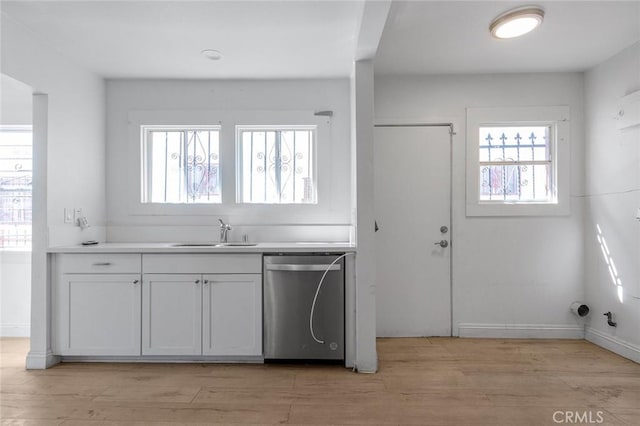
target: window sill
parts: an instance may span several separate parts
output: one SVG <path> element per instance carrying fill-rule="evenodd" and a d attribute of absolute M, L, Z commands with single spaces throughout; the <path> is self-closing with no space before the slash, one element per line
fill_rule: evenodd
<path fill-rule="evenodd" d="M 492 202 L 480 202 L 476 204 L 466 204 L 466 217 L 472 217 L 495 216 L 505 217 L 503 216 L 566 216 L 570 215 L 570 206 L 568 202 L 546 203 L 514 203 Z"/>
<path fill-rule="evenodd" d="M 22 253 L 31 253 L 33 248 L 8 247 L 0 247 L 0 254 Z"/>

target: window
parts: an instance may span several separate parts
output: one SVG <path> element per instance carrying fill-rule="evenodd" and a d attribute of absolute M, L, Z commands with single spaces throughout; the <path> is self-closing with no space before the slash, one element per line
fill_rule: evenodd
<path fill-rule="evenodd" d="M 169 217 L 179 217 L 180 223 L 208 223 L 216 216 L 234 222 L 270 223 L 324 223 L 336 206 L 348 198 L 348 191 L 343 191 L 340 182 L 348 181 L 348 145 L 337 145 L 332 142 L 331 117 L 314 115 L 314 110 L 158 110 L 158 111 L 128 111 L 127 140 L 115 140 L 127 153 L 126 157 L 117 156 L 117 149 L 109 152 L 109 170 L 119 167 L 114 178 L 112 195 L 125 201 L 117 214 L 158 217 L 158 223 Z M 318 170 L 317 164 L 326 164 L 326 174 Z"/>
<path fill-rule="evenodd" d="M 316 204 L 315 161 L 315 148 L 316 126 L 238 126 L 236 139 L 238 168 L 237 191 L 237 202 L 242 203 L 285 204 Z"/>
<path fill-rule="evenodd" d="M 166 127 L 142 126 L 142 157 L 143 161 L 142 174 L 142 203 L 153 203 L 193 204 L 204 203 L 221 203 L 220 162 L 219 144 L 220 134 L 220 126 L 191 126 L 187 127 L 175 126 Z"/>
<path fill-rule="evenodd" d="M 555 195 L 553 177 L 552 137 L 551 126 L 495 126 L 479 128 L 479 156 L 480 182 L 479 193 L 481 201 L 537 202 L 555 202 Z"/>
<path fill-rule="evenodd" d="M 32 230 L 32 132 L 30 127 L 0 127 L 0 248 L 31 248 Z"/>
<path fill-rule="evenodd" d="M 569 124 L 569 107 L 515 107 L 511 108 L 467 108 L 467 216 L 476 216 L 560 215 L 569 213 L 569 179 L 570 175 Z"/>

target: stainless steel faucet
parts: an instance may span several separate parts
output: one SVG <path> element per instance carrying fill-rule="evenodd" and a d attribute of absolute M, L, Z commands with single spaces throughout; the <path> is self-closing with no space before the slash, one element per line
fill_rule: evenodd
<path fill-rule="evenodd" d="M 232 229 L 230 225 L 229 224 L 225 224 L 222 219 L 218 219 L 220 223 L 220 242 L 223 243 L 227 243 L 228 241 L 228 232 Z"/>

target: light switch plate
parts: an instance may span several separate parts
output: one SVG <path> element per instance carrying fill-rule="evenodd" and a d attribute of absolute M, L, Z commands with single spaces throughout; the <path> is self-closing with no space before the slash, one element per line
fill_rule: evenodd
<path fill-rule="evenodd" d="M 74 221 L 74 214 L 73 209 L 68 208 L 64 208 L 64 223 L 73 223 Z"/>

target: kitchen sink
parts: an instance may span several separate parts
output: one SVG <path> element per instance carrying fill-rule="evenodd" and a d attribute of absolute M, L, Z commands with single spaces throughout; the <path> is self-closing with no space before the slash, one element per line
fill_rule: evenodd
<path fill-rule="evenodd" d="M 171 245 L 174 247 L 188 247 L 186 248 L 193 247 L 248 247 L 257 246 L 257 243 L 235 242 L 231 242 L 229 243 L 176 243 Z"/>
<path fill-rule="evenodd" d="M 173 247 L 219 247 L 223 245 L 224 244 L 216 243 L 175 243 L 177 244 L 172 244 Z"/>

